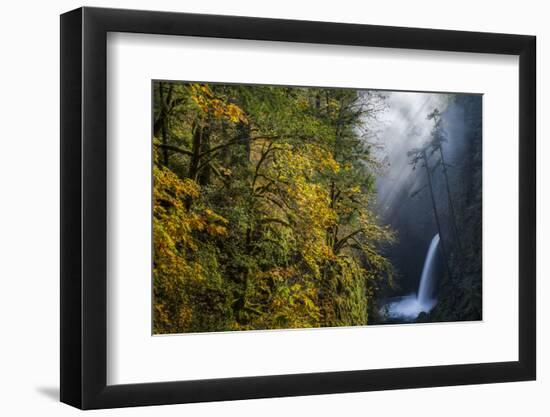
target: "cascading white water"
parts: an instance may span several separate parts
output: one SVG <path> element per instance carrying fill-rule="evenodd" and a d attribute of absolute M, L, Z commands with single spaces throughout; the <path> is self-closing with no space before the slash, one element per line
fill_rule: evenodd
<path fill-rule="evenodd" d="M 434 275 L 433 271 L 435 266 L 435 257 L 439 244 L 440 239 L 439 234 L 436 234 L 432 240 L 428 250 L 422 273 L 418 292 L 417 297 L 419 304 L 426 305 L 431 302 L 434 284 Z"/>
<path fill-rule="evenodd" d="M 435 277 L 436 256 L 440 240 L 439 234 L 435 234 L 430 244 L 425 260 L 421 276 L 418 293 L 403 297 L 396 301 L 392 301 L 385 306 L 386 313 L 391 318 L 400 318 L 409 320 L 413 320 L 422 312 L 429 312 L 434 306 L 436 301 L 433 297 L 433 293 Z"/>

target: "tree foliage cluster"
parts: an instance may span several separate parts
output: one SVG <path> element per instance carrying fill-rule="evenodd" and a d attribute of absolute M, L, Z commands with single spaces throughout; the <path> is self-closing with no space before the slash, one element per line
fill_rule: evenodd
<path fill-rule="evenodd" d="M 154 253 L 153 276 L 153 333 L 167 333 L 363 325 L 368 321 L 368 306 L 381 282 L 391 280 L 391 266 L 382 251 L 394 238 L 392 231 L 381 225 L 372 209 L 375 194 L 374 175 L 377 166 L 368 139 L 367 122 L 384 107 L 383 97 L 374 93 L 325 88 L 303 88 L 164 82 L 153 82 L 153 145 L 153 231 Z"/>

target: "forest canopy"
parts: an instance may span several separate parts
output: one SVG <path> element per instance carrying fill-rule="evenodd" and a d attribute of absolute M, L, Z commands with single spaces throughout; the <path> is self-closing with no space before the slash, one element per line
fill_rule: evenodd
<path fill-rule="evenodd" d="M 382 93 L 344 89 L 233 85 L 155 81 L 153 85 L 153 297 L 153 330 L 154 334 L 262 329 L 367 325 L 377 291 L 391 282 L 393 270 L 384 250 L 396 240 L 396 234 L 377 217 L 375 210 L 375 174 L 380 165 L 374 154 L 371 139 L 374 133 L 368 126 L 386 106 Z"/>

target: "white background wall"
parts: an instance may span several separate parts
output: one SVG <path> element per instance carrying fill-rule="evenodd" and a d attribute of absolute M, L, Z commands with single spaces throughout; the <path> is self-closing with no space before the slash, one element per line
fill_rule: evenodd
<path fill-rule="evenodd" d="M 0 184 L 2 195 L 0 210 L 0 332 L 0 410 L 2 415 L 77 415 L 77 410 L 58 403 L 59 291 L 59 14 L 82 5 L 79 1 L 63 0 L 54 3 L 35 1 L 3 2 L 0 18 L 0 73 Z M 189 2 L 170 0 L 147 1 L 143 0 L 105 1 L 88 0 L 85 5 L 207 13 L 242 15 L 407 26 L 533 34 L 538 36 L 538 127 L 539 195 L 538 350 L 538 381 L 534 382 L 291 398 L 99 411 L 93 415 L 163 416 L 168 415 L 219 416 L 339 415 L 478 416 L 547 416 L 550 411 L 550 362 L 547 357 L 550 339 L 550 327 L 545 323 L 550 314 L 550 285 L 545 278 L 550 272 L 550 263 L 545 259 L 550 249 L 550 220 L 541 213 L 550 210 L 550 191 L 542 189 L 550 178 L 550 164 L 543 165 L 550 157 L 550 147 L 541 139 L 548 130 L 548 120 L 542 120 L 550 94 L 550 84 L 543 73 L 548 71 L 550 32 L 544 2 L 534 0 L 486 2 L 466 0 L 449 2 L 437 1 L 319 1 L 282 0 L 266 2 L 250 0 L 205 0 Z"/>

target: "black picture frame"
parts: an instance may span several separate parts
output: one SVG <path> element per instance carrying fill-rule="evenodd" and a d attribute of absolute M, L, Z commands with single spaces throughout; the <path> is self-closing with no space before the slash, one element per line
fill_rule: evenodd
<path fill-rule="evenodd" d="M 536 73 L 536 37 L 530 36 L 303 21 L 95 8 L 84 7 L 61 15 L 61 348 L 61 401 L 81 409 L 89 409 L 290 396 L 532 380 L 536 378 Z M 107 251 L 107 183 L 106 40 L 108 32 L 121 32 L 329 44 L 515 55 L 519 56 L 519 286 L 519 361 L 505 362 L 265 376 L 107 386 Z"/>

